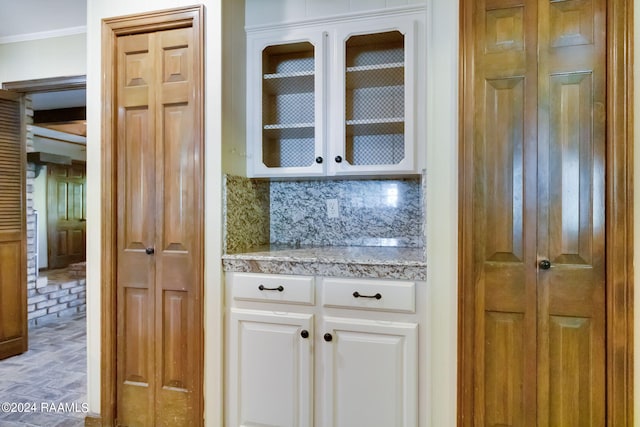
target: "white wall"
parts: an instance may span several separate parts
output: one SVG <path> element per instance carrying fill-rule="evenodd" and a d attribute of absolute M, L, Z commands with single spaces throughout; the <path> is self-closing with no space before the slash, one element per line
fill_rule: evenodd
<path fill-rule="evenodd" d="M 82 75 L 86 74 L 86 34 L 81 34 L 30 41 L 0 44 L 0 83 L 5 82 L 67 76 Z"/>
<path fill-rule="evenodd" d="M 430 0 L 427 36 L 427 132 L 426 187 L 427 283 L 430 291 L 431 377 L 431 418 L 433 427 L 456 426 L 457 372 L 457 266 L 458 226 L 457 220 L 458 204 L 457 192 L 458 188 L 458 39 L 459 20 L 458 2 L 449 0 Z"/>
<path fill-rule="evenodd" d="M 205 293 L 204 297 L 205 315 L 205 418 L 207 426 L 221 426 L 222 407 L 221 348 L 222 343 L 221 228 L 221 166 L 222 122 L 221 101 L 222 21 L 221 0 L 201 0 L 205 7 L 205 153 Z M 100 413 L 100 310 L 101 210 L 100 202 L 101 186 L 101 74 L 101 19 L 124 15 L 194 5 L 193 0 L 108 0 L 88 0 L 87 41 L 87 216 L 92 221 L 87 221 L 87 292 L 88 340 L 87 345 L 88 367 L 88 401 L 91 412 Z"/>

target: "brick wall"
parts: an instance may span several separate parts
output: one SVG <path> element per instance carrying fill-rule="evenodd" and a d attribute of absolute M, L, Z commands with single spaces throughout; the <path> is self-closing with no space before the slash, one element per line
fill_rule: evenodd
<path fill-rule="evenodd" d="M 26 189 L 27 213 L 27 303 L 29 327 L 55 321 L 60 318 L 84 312 L 86 308 L 86 281 L 82 275 L 77 273 L 65 274 L 47 273 L 48 277 L 39 277 L 36 264 L 37 249 L 36 244 L 36 219 L 34 209 L 34 185 L 36 170 L 36 165 L 28 162 L 27 166 Z M 33 121 L 33 110 L 30 97 L 26 97 L 26 125 L 27 129 L 26 142 L 27 153 L 34 151 L 34 136 L 32 127 Z M 40 212 L 39 222 L 46 221 L 46 212 Z"/>
<path fill-rule="evenodd" d="M 86 280 L 82 278 L 71 277 L 67 276 L 62 280 L 55 278 L 55 275 L 51 275 L 49 280 L 45 281 L 40 281 L 28 298 L 28 308 L 29 326 L 39 325 L 56 321 L 60 318 L 65 317 L 72 316 L 86 311 Z"/>

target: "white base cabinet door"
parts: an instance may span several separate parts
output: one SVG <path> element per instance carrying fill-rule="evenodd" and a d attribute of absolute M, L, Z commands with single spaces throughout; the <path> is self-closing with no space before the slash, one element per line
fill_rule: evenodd
<path fill-rule="evenodd" d="M 313 314 L 279 313 L 258 310 L 234 309 L 230 312 L 230 352 L 229 368 L 230 372 L 229 421 L 230 426 L 252 427 L 259 426 L 300 427 L 313 425 L 313 357 L 312 352 Z"/>
<path fill-rule="evenodd" d="M 360 319 L 324 317 L 322 331 L 323 347 L 322 368 L 318 381 L 323 381 L 323 427 L 352 427 L 356 426 L 379 427 L 417 427 L 418 381 L 418 325 L 414 323 L 392 322 L 382 322 Z"/>

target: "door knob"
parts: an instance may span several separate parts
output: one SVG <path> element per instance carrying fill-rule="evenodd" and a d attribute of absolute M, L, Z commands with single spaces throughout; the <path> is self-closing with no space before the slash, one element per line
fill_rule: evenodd
<path fill-rule="evenodd" d="M 323 158 L 319 156 L 317 157 L 316 157 L 315 161 L 317 161 L 315 162 L 319 164 L 323 163 Z"/>
<path fill-rule="evenodd" d="M 149 247 L 145 249 L 145 253 L 148 255 L 150 255 L 154 254 L 155 251 L 153 247 Z"/>
<path fill-rule="evenodd" d="M 301 337 L 305 339 L 309 337 L 309 332 L 306 330 L 302 330 L 301 333 Z"/>
<path fill-rule="evenodd" d="M 332 341 L 333 338 L 331 334 L 329 333 L 325 333 L 323 337 L 326 342 L 328 342 Z"/>
<path fill-rule="evenodd" d="M 549 260 L 543 260 L 539 262 L 539 268 L 543 270 L 547 270 L 551 268 L 551 264 Z"/>
<path fill-rule="evenodd" d="M 341 163 L 343 159 L 342 158 L 341 156 L 336 156 L 335 158 L 335 162 L 337 163 Z"/>

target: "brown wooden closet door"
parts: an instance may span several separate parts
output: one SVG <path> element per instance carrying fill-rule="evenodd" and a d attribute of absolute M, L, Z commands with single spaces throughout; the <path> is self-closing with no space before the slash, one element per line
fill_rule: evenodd
<path fill-rule="evenodd" d="M 467 164 L 474 164 L 466 190 L 472 233 L 472 254 L 462 278 L 475 284 L 466 298 L 472 302 L 462 308 L 473 312 L 473 337 L 467 338 L 462 363 L 473 363 L 473 426 L 604 426 L 605 385 L 604 252 L 604 179 L 605 33 L 604 0 L 475 0 L 466 2 L 466 8 L 474 8 L 469 37 L 473 37 L 473 80 L 466 99 L 473 104 L 474 117 L 467 120 L 472 140 L 465 143 Z M 550 269 L 540 268 L 544 260 L 550 260 Z"/>
<path fill-rule="evenodd" d="M 605 0 L 567 0 L 539 3 L 538 138 L 538 258 L 550 261 L 552 268 L 538 272 L 538 333 L 539 355 L 538 376 L 539 426 L 603 426 L 605 422 L 605 354 L 605 149 L 606 61 Z"/>
<path fill-rule="evenodd" d="M 82 163 L 71 166 L 55 165 L 48 165 L 47 190 L 48 254 L 48 268 L 63 268 L 72 263 L 85 261 L 86 253 L 86 240 L 85 225 L 86 209 L 85 202 L 86 198 L 85 183 L 86 168 Z"/>
<path fill-rule="evenodd" d="M 117 190 L 118 194 L 117 327 L 117 367 L 118 423 L 131 426 L 155 426 L 200 425 L 202 421 L 202 304 L 201 300 L 202 264 L 202 195 L 201 138 L 196 101 L 200 88 L 195 84 L 194 71 L 198 69 L 193 54 L 193 28 L 185 28 L 118 37 L 118 55 L 118 159 Z"/>
<path fill-rule="evenodd" d="M 0 360 L 27 351 L 27 333 L 26 266 L 25 172 L 26 152 L 23 140 L 23 110 L 20 96 L 0 90 Z"/>

